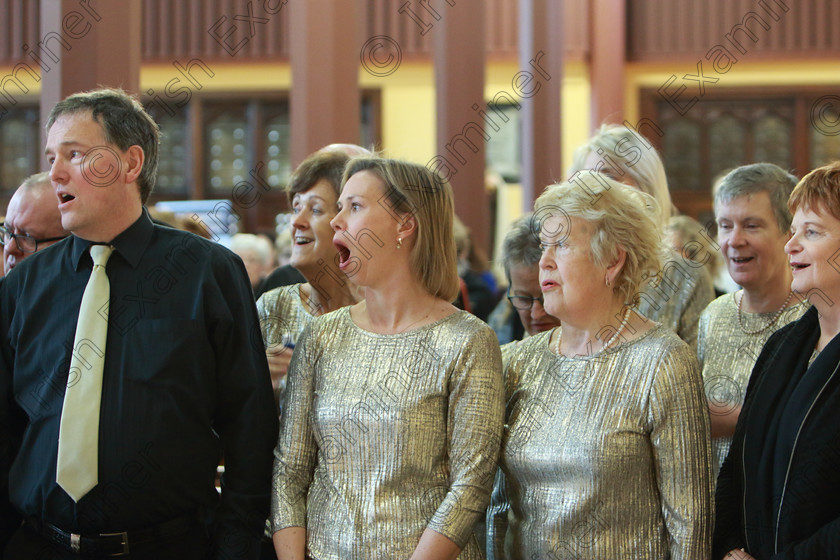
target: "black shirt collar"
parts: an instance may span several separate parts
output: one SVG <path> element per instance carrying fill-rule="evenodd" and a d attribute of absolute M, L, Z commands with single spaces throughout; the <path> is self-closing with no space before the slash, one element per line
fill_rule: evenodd
<path fill-rule="evenodd" d="M 144 206 L 141 215 L 133 224 L 114 238 L 110 244 L 128 263 L 132 268 L 136 268 L 151 239 L 154 229 L 154 225 Z M 82 256 L 89 253 L 89 247 L 95 243 L 74 236 L 72 238 L 73 245 L 71 250 L 72 263 L 77 272 L 81 262 Z"/>

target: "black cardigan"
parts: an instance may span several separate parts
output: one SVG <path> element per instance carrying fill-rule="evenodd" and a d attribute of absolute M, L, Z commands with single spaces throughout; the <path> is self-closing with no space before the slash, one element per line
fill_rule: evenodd
<path fill-rule="evenodd" d="M 716 523 L 713 547 L 713 560 L 721 559 L 730 549 L 743 548 L 758 560 L 805 559 L 840 559 L 840 370 L 840 336 L 834 337 L 808 369 L 808 361 L 820 335 L 817 310 L 812 307 L 801 319 L 782 328 L 768 340 L 754 367 L 729 454 L 720 472 L 716 495 Z"/>

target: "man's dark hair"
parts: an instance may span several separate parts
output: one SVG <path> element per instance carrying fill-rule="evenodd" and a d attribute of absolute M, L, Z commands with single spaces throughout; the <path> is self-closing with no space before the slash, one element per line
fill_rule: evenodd
<path fill-rule="evenodd" d="M 137 180 L 142 204 L 146 203 L 154 187 L 159 158 L 159 127 L 136 98 L 120 89 L 105 88 L 71 95 L 55 105 L 48 118 L 46 125 L 47 132 L 60 116 L 90 111 L 93 119 L 103 128 L 106 141 L 124 151 L 135 145 L 142 149 L 145 157 L 143 167 Z"/>

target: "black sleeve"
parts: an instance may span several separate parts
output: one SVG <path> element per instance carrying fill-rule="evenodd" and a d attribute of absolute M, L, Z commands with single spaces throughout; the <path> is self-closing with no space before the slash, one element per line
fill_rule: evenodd
<path fill-rule="evenodd" d="M 213 543 L 213 559 L 258 559 L 260 540 L 268 517 L 273 451 L 278 431 L 278 419 L 254 300 L 244 267 L 239 260 L 225 259 L 214 271 L 220 293 L 215 298 L 219 318 L 211 335 L 217 363 L 218 403 L 214 425 L 220 436 L 225 460 L 225 472 L 221 480 L 221 501 L 216 513 Z"/>
<path fill-rule="evenodd" d="M 24 414 L 14 401 L 13 388 L 13 351 L 9 342 L 9 324 L 14 299 L 8 297 L 6 283 L 0 278 L 0 557 L 11 536 L 19 527 L 21 519 L 9 499 L 9 471 L 17 451 L 22 434 Z"/>

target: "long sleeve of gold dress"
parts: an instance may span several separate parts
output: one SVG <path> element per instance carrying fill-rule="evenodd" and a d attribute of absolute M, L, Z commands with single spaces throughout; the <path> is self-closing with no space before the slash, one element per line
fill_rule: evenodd
<path fill-rule="evenodd" d="M 347 307 L 313 320 L 299 341 L 293 356 L 275 460 L 272 520 L 274 531 L 291 526 L 306 527 L 308 554 L 319 560 L 409 558 L 427 527 L 442 534 L 462 548 L 460 559 L 484 558 L 472 530 L 488 504 L 501 441 L 503 414 L 500 347 L 492 330 L 474 316 L 459 311 L 432 324 L 400 334 L 382 335 L 357 328 Z"/>
<path fill-rule="evenodd" d="M 640 337 L 590 356 L 560 357 L 549 349 L 550 330 L 520 343 L 505 372 L 507 433 L 501 459 L 505 488 L 497 488 L 493 503 L 488 518 L 488 540 L 493 558 L 618 560 L 705 559 L 710 555 L 713 517 L 708 415 L 697 361 L 692 350 L 661 324 Z"/>

